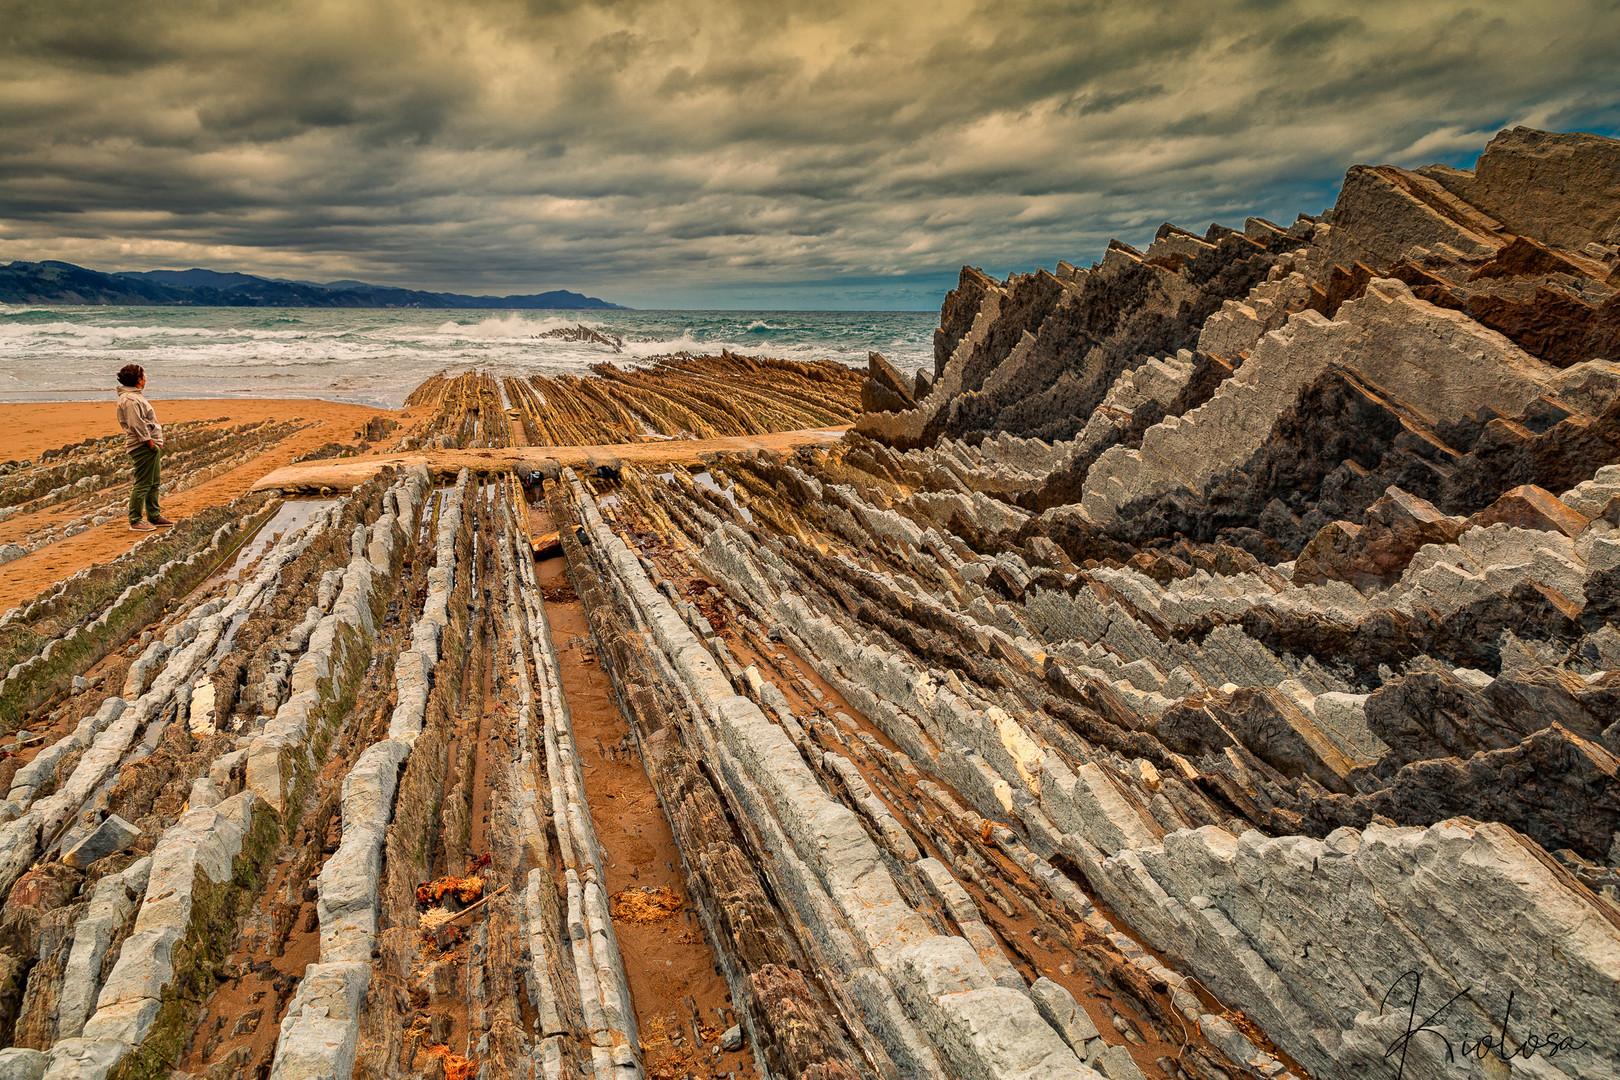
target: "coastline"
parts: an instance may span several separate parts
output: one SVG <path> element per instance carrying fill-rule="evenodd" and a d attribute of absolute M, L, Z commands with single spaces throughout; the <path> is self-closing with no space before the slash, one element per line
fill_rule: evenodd
<path fill-rule="evenodd" d="M 122 438 L 105 434 L 0 470 L 0 513 L 43 577 L 99 565 L 0 621 L 0 884 L 14 936 L 0 943 L 0 1007 L 33 1079 L 125 1077 L 128 1059 L 207 1079 L 256 1061 L 275 1080 L 505 1076 L 1192 1080 L 1503 1075 L 1516 1057 L 1573 1080 L 1611 1077 L 1620 1004 L 1620 333 L 1620 252 L 1547 176 L 1548 148 L 1620 157 L 1620 142 L 1515 130 L 1499 136 L 1477 173 L 1445 172 L 1455 218 L 1435 245 L 1435 179 L 1391 167 L 1352 172 L 1330 216 L 1193 234 L 1167 225 L 1144 252 L 1117 243 L 1099 265 L 997 279 L 968 267 L 942 308 L 932 379 L 870 356 L 867 372 L 725 354 L 522 380 L 489 368 L 433 374 L 398 412 L 201 403 L 167 412 L 173 528 L 132 543 L 121 522 Z M 70 410 L 34 423 L 40 440 L 77 438 L 96 416 Z"/>
<path fill-rule="evenodd" d="M 320 398 L 396 409 L 424 379 L 473 367 L 509 376 L 585 376 L 599 363 L 641 368 L 671 356 L 765 355 L 800 361 L 826 359 L 861 368 L 874 348 L 908 371 L 932 362 L 933 317 L 921 312 L 831 312 L 579 311 L 259 308 L 122 308 L 88 307 L 22 310 L 0 308 L 0 401 L 102 401 L 112 373 L 131 358 L 148 368 L 152 390 L 172 397 Z"/>

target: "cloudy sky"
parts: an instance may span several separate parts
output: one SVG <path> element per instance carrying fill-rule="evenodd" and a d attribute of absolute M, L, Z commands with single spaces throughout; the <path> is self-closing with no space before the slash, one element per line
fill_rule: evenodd
<path fill-rule="evenodd" d="M 1257 214 L 1286 222 L 1329 205 L 1346 166 L 1360 162 L 1470 164 L 1496 129 L 1514 124 L 1620 133 L 1620 1 L 1287 0 L 921 0 L 661 0 L 0 0 L 0 260 L 57 258 L 105 269 L 207 267 L 322 280 L 345 277 L 416 287 L 503 293 L 569 287 L 640 307 L 935 307 L 964 262 L 1003 273 L 1098 258 L 1109 236 L 1143 244 L 1164 219 L 1195 228 Z"/>

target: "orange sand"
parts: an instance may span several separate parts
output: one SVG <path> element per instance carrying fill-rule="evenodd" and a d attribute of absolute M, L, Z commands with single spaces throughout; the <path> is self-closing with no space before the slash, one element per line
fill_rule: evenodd
<path fill-rule="evenodd" d="M 301 419 L 317 423 L 281 442 L 268 445 L 257 456 L 233 470 L 163 500 L 164 513 L 175 520 L 227 502 L 256 487 L 308 487 L 324 485 L 344 490 L 371 477 L 385 465 L 425 461 L 440 469 L 490 469 L 549 458 L 571 466 L 600 455 L 645 465 L 698 461 L 702 455 L 754 449 L 782 450 L 835 442 L 844 427 L 702 440 L 661 440 L 638 444 L 591 447 L 555 447 L 371 454 L 286 468 L 297 458 L 330 442 L 355 442 L 356 431 L 374 416 L 388 416 L 402 424 L 386 441 L 392 445 L 433 412 L 431 404 L 395 411 L 360 405 L 311 399 L 179 399 L 153 401 L 160 422 L 217 421 L 221 428 L 253 421 Z M 115 519 L 0 566 L 0 612 L 28 601 L 48 587 L 90 565 L 116 558 L 149 534 L 130 532 L 120 512 Z M 0 403 L 0 430 L 11 433 L 1 454 L 12 459 L 32 459 L 45 450 L 118 433 L 113 399 L 104 402 Z M 0 545 L 14 541 L 43 526 L 68 517 L 68 512 L 43 511 L 0 522 Z"/>
<path fill-rule="evenodd" d="M 357 430 L 374 416 L 383 415 L 402 421 L 402 429 L 390 437 L 396 439 L 430 410 L 424 408 L 393 412 L 368 406 L 311 399 L 180 399 L 153 401 L 160 423 L 220 419 L 221 428 L 258 420 L 301 418 L 318 423 L 271 447 L 238 468 L 164 500 L 164 512 L 174 520 L 229 501 L 249 490 L 262 476 L 333 440 L 352 443 Z M 148 534 L 131 532 L 120 514 L 116 519 L 0 566 L 0 612 L 28 601 L 45 588 L 91 564 L 116 558 Z M 111 397 L 106 402 L 0 403 L 0 430 L 8 432 L 3 455 L 13 459 L 35 458 L 41 451 L 119 432 Z M 49 513 L 23 515 L 0 524 L 0 545 L 54 520 Z"/>

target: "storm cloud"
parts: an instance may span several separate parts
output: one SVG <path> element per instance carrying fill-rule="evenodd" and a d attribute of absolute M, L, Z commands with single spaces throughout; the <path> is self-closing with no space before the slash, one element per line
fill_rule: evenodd
<path fill-rule="evenodd" d="M 1096 259 L 1109 236 L 1143 243 L 1164 219 L 1191 226 L 1322 209 L 1350 163 L 1469 163 L 1498 128 L 1514 124 L 1614 133 L 1620 121 L 1620 3 L 1592 1 L 1454 4 L 1198 0 L 816 3 L 608 0 L 243 0 L 0 0 L 0 260 L 60 258 L 104 269 L 204 266 L 302 278 L 354 277 L 390 284 L 488 293 L 570 287 L 638 306 L 931 306 L 962 263 L 998 271 Z"/>

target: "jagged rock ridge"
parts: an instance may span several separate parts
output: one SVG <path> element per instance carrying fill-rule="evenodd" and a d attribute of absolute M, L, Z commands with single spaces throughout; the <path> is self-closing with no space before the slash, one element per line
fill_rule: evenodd
<path fill-rule="evenodd" d="M 32 1078 L 183 1075 L 628 1077 L 705 1069 L 819 1080 L 862 1078 L 1612 1078 L 1620 1053 L 1620 365 L 1611 350 L 1619 199 L 1613 141 L 1515 130 L 1498 136 L 1472 172 L 1355 168 L 1329 215 L 1194 235 L 1167 225 L 1146 252 L 1113 245 L 1099 265 L 994 281 L 970 269 L 943 306 L 934 371 L 911 380 L 875 356 L 864 381 L 728 358 L 567 383 L 503 385 L 477 372 L 429 381 L 404 442 L 472 447 L 551 442 L 745 420 L 715 401 L 662 391 L 723 376 L 762 402 L 746 421 L 776 424 L 862 398 L 858 428 L 832 449 L 725 456 L 701 470 L 623 467 L 446 476 L 410 469 L 316 501 L 250 495 L 4 617 L 14 664 L 0 700 L 17 702 L 1 825 L 0 1067 Z M 618 913 L 658 873 L 692 915 L 686 1004 L 660 990 L 650 957 L 682 959 L 681 941 Z M 670 839 L 653 858 L 637 807 L 656 805 Z M 214 572 L 250 537 L 264 537 L 230 573 Z"/>

